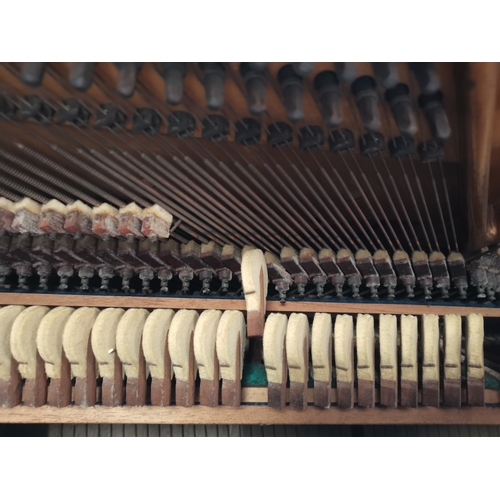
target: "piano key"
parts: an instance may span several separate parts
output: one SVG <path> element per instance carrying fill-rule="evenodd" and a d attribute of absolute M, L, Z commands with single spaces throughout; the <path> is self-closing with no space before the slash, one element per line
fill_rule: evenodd
<path fill-rule="evenodd" d="M 118 324 L 116 332 L 116 347 L 117 353 L 122 363 L 127 380 L 126 383 L 126 394 L 125 398 L 127 406 L 144 406 L 146 403 L 146 380 L 149 374 L 149 370 L 145 362 L 142 344 L 142 336 L 145 323 L 150 313 L 144 309 L 128 309 L 121 318 Z"/>
<path fill-rule="evenodd" d="M 483 351 L 484 333 L 484 321 L 482 315 L 475 313 L 467 315 L 466 344 L 467 380 L 467 402 L 469 406 L 484 406 L 485 402 L 484 389 L 484 355 Z"/>
<path fill-rule="evenodd" d="M 219 387 L 220 373 L 219 362 L 216 350 L 217 331 L 222 316 L 222 312 L 218 310 L 205 310 L 200 315 L 196 324 L 193 341 L 195 359 L 200 378 L 200 404 L 211 407 L 215 407 L 219 405 Z"/>
<path fill-rule="evenodd" d="M 444 368 L 443 391 L 443 405 L 453 407 L 461 407 L 461 354 L 462 332 L 462 322 L 461 317 L 457 315 L 448 314 L 444 316 Z"/>
<path fill-rule="evenodd" d="M 150 313 L 145 322 L 143 330 L 142 343 L 144 355 L 147 367 L 151 375 L 151 405 L 156 406 L 169 406 L 171 403 L 171 391 L 173 374 L 173 370 L 169 353 L 167 337 L 175 312 L 171 309 L 157 309 Z"/>

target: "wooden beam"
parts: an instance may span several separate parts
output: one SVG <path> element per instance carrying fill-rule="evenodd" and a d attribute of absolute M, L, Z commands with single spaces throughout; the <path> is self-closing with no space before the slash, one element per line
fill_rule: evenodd
<path fill-rule="evenodd" d="M 341 424 L 354 425 L 365 424 L 376 425 L 380 424 L 447 425 L 500 425 L 500 412 L 498 408 L 487 407 L 481 408 L 435 408 L 429 407 L 388 409 L 384 408 L 356 408 L 349 410 L 342 410 L 335 407 L 328 409 L 321 409 L 311 406 L 304 410 L 299 410 L 288 407 L 284 410 L 278 410 L 265 406 L 243 406 L 236 408 L 195 406 L 190 408 L 176 407 L 101 407 L 85 408 L 75 407 L 57 408 L 46 406 L 39 408 L 20 406 L 9 409 L 0 408 L 0 423 L 61 424 L 95 423 L 132 424 L 211 424 L 290 425 L 305 424 L 310 425 Z"/>
<path fill-rule="evenodd" d="M 0 292 L 0 305 L 34 305 L 84 307 L 82 306 L 104 308 L 108 307 L 139 308 L 153 309 L 158 308 L 187 309 L 203 310 L 208 309 L 231 310 L 246 310 L 244 299 L 205 298 L 185 297 L 164 297 L 76 294 L 22 293 Z M 454 314 L 465 316 L 470 313 L 478 313 L 486 317 L 500 317 L 500 307 L 489 305 L 468 307 L 460 303 L 447 305 L 429 305 L 414 303 L 383 303 L 348 300 L 342 302 L 289 300 L 284 305 L 277 300 L 267 301 L 266 312 L 278 312 L 289 313 L 293 312 L 314 313 L 318 312 L 352 314 L 362 313 L 367 314 L 412 314 L 416 315 L 429 314 Z"/>
<path fill-rule="evenodd" d="M 467 107 L 465 125 L 467 148 L 467 179 L 469 206 L 468 214 L 469 232 L 469 238 L 468 245 L 470 250 L 475 250 L 492 243 L 498 239 L 498 230 L 496 221 L 492 220 L 489 196 L 490 166 L 492 143 L 495 131 L 494 126 L 496 107 L 496 98 L 498 83 L 498 63 L 475 62 L 468 64 L 468 74 L 469 84 L 465 94 Z"/>

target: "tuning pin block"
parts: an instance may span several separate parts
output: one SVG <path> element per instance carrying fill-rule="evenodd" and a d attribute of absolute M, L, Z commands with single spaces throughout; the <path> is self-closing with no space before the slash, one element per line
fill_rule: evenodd
<path fill-rule="evenodd" d="M 244 80 L 245 84 L 248 109 L 251 114 L 259 116 L 266 111 L 266 77 L 265 68 L 262 70 L 256 70 L 252 67 L 252 63 L 241 63 L 239 69 L 240 73 Z"/>
<path fill-rule="evenodd" d="M 299 121 L 304 118 L 303 101 L 303 88 L 302 77 L 295 72 L 291 64 L 289 64 L 282 67 L 279 71 L 277 77 L 282 90 L 283 98 L 283 103 L 289 120 L 293 122 Z"/>
<path fill-rule="evenodd" d="M 376 83 L 374 79 L 368 76 L 363 76 L 356 79 L 351 86 L 351 91 L 355 99 L 362 122 L 366 129 L 371 132 L 375 132 L 379 130 L 381 126 L 381 122 L 378 107 L 378 98 L 376 90 Z"/>
<path fill-rule="evenodd" d="M 226 76 L 226 71 L 223 63 L 205 62 L 207 63 L 200 63 L 199 66 L 203 73 L 203 77 L 202 79 L 205 90 L 205 94 L 206 106 L 211 110 L 220 110 L 224 104 L 224 84 Z"/>
<path fill-rule="evenodd" d="M 337 76 L 333 71 L 323 71 L 316 76 L 314 80 L 314 86 L 318 94 L 318 96 L 321 106 L 321 111 L 324 122 L 327 127 L 339 127 L 343 118 L 342 113 L 342 109 L 340 97 L 340 91 L 338 85 L 339 84 Z"/>
<path fill-rule="evenodd" d="M 411 98 L 409 94 L 409 87 L 402 83 L 400 83 L 386 91 L 385 98 L 388 103 L 397 126 L 401 134 L 412 135 L 416 133 L 418 129 L 416 117 L 413 107 Z"/>

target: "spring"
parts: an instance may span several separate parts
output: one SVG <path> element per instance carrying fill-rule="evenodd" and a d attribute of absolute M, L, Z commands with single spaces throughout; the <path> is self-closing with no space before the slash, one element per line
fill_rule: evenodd
<path fill-rule="evenodd" d="M 41 154 L 38 153 L 30 148 L 20 144 L 17 145 L 22 151 L 58 172 L 66 176 L 79 184 L 86 189 L 93 192 L 114 204 L 116 203 L 119 206 L 123 206 L 122 202 L 114 197 L 113 197 L 101 189 L 77 175 L 69 171 L 60 165 Z"/>
<path fill-rule="evenodd" d="M 77 199 L 80 199 L 93 206 L 98 206 L 100 203 L 93 198 L 87 195 L 78 189 L 66 183 L 58 178 L 35 166 L 7 152 L 0 150 L 0 155 L 18 165 L 21 166 L 32 173 L 48 181 L 71 194 Z"/>
<path fill-rule="evenodd" d="M 23 185 L 2 176 L 1 178 L 1 183 L 21 193 L 25 196 L 30 198 L 43 204 L 48 202 L 50 200 L 43 196 L 28 188 Z"/>
<path fill-rule="evenodd" d="M 33 187 L 48 194 L 52 197 L 58 199 L 64 203 L 69 204 L 75 201 L 64 194 L 57 190 L 56 190 L 42 182 L 26 174 L 19 171 L 15 168 L 0 162 L 0 169 L 5 172 L 32 186 Z"/>

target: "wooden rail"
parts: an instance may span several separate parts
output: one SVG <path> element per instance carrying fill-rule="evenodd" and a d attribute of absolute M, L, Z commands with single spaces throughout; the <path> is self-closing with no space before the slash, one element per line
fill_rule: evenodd
<path fill-rule="evenodd" d="M 0 305 L 26 305 L 65 306 L 80 307 L 84 306 L 106 308 L 104 307 L 141 308 L 153 309 L 157 308 L 190 309 L 202 310 L 206 309 L 237 310 L 245 311 L 245 301 L 241 299 L 209 298 L 136 296 L 39 293 L 22 293 L 0 292 Z M 291 300 L 282 305 L 279 301 L 267 301 L 266 308 L 268 312 L 338 313 L 355 314 L 359 313 L 368 314 L 409 314 L 420 315 L 429 313 L 441 315 L 448 314 L 456 314 L 464 316 L 470 313 L 478 313 L 486 317 L 500 317 L 500 307 L 483 306 L 479 305 L 467 306 L 460 304 L 441 305 L 443 304 L 430 305 L 407 303 L 389 303 L 346 301 L 332 302 Z"/>

